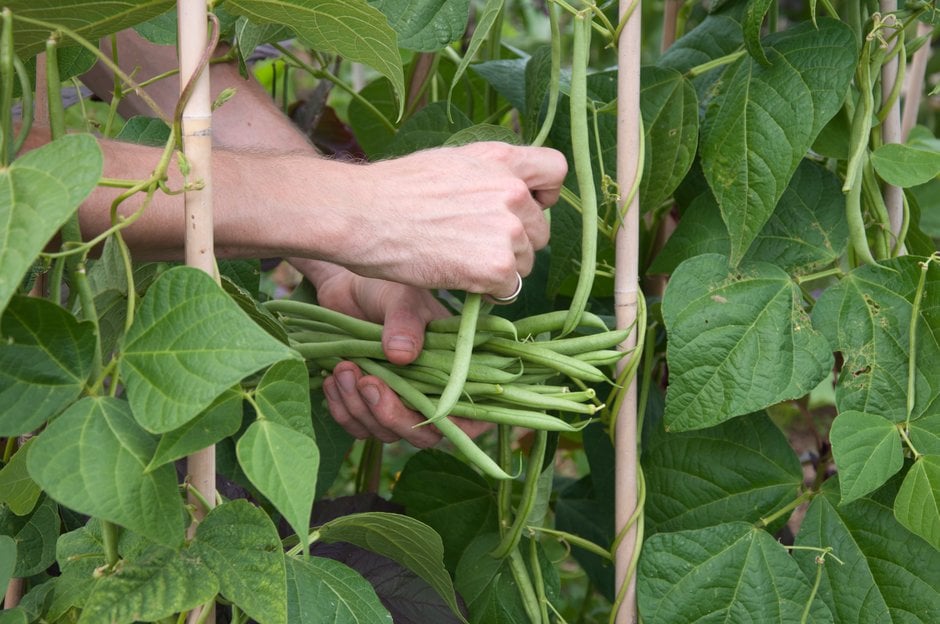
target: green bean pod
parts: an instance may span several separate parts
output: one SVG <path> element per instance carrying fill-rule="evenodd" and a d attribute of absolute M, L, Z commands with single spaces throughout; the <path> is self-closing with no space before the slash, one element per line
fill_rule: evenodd
<path fill-rule="evenodd" d="M 473 352 L 473 342 L 482 303 L 482 296 L 477 293 L 467 293 L 462 311 L 457 337 L 457 344 L 454 350 L 453 361 L 450 371 L 450 378 L 442 392 L 436 411 L 429 421 L 434 422 L 445 418 L 463 393 L 463 387 L 469 375 L 470 363 Z"/>
<path fill-rule="evenodd" d="M 521 410 L 510 407 L 477 404 L 458 401 L 449 413 L 453 416 L 480 421 L 532 429 L 536 431 L 579 432 L 593 421 L 589 419 L 576 424 L 569 423 L 559 418 L 540 412 L 528 410 Z"/>
<path fill-rule="evenodd" d="M 455 447 L 471 462 L 492 478 L 501 480 L 513 478 L 500 468 L 498 464 L 476 445 L 474 441 L 449 418 L 444 418 L 436 423 L 438 430 L 453 443 Z M 412 387 L 408 382 L 385 367 L 367 359 L 355 358 L 351 360 L 364 371 L 381 379 L 394 391 L 415 409 L 428 418 L 433 416 L 437 408 L 432 401 Z"/>
<path fill-rule="evenodd" d="M 569 98 L 570 105 L 571 147 L 574 159 L 574 165 L 582 207 L 581 265 L 577 285 L 562 330 L 563 336 L 571 333 L 581 322 L 593 285 L 596 272 L 597 237 L 597 199 L 592 168 L 587 108 L 587 72 L 589 61 L 592 24 L 589 9 L 575 14 L 573 26 L 573 54 Z"/>
<path fill-rule="evenodd" d="M 367 340 L 381 340 L 382 332 L 382 325 L 359 319 L 313 304 L 285 299 L 278 299 L 265 302 L 261 304 L 270 311 L 301 318 L 324 322 L 339 328 L 357 338 Z"/>
<path fill-rule="evenodd" d="M 517 357 L 523 360 L 554 369 L 574 379 L 597 382 L 602 382 L 608 380 L 603 372 L 592 365 L 581 361 L 573 357 L 559 354 L 547 349 L 541 348 L 535 343 L 519 343 L 500 338 L 494 337 L 486 343 L 488 350 Z"/>
<path fill-rule="evenodd" d="M 476 330 L 493 334 L 500 335 L 510 336 L 515 339 L 518 335 L 516 325 L 507 319 L 496 315 L 479 313 L 477 319 Z M 428 323 L 427 330 L 432 332 L 449 333 L 459 333 L 462 317 L 466 310 L 463 310 L 461 315 L 432 320 Z"/>
<path fill-rule="evenodd" d="M 519 335 L 524 337 L 535 336 L 544 333 L 558 331 L 564 327 L 569 312 L 565 310 L 559 310 L 531 316 L 514 321 L 514 325 Z M 598 315 L 588 312 L 584 312 L 580 320 L 579 327 L 599 329 L 605 331 L 609 330 L 607 324 Z"/>
<path fill-rule="evenodd" d="M 631 335 L 632 329 L 623 329 L 602 332 L 581 336 L 543 341 L 537 341 L 534 343 L 558 353 L 565 355 L 575 355 L 598 350 L 610 349 L 624 342 Z"/>

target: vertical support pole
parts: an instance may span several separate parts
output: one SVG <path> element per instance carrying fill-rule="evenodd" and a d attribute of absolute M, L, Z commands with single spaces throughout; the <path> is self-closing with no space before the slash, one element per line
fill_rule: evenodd
<path fill-rule="evenodd" d="M 892 185 L 884 185 L 883 194 L 889 218 L 890 229 L 895 240 L 902 230 L 904 214 L 903 203 L 903 190 L 899 187 Z M 900 100 L 896 98 L 881 126 L 882 138 L 884 144 L 901 142 L 901 127 Z M 886 104 L 889 100 L 892 88 L 898 75 L 899 59 L 895 54 L 889 61 L 882 66 L 882 104 Z M 896 12 L 897 8 L 897 0 L 880 0 L 880 7 L 883 15 Z M 897 245 L 899 254 L 905 254 L 905 249 L 903 241 L 898 241 Z M 892 45 L 892 51 L 897 45 L 896 40 Z"/>
<path fill-rule="evenodd" d="M 618 46 L 618 66 L 617 181 L 622 194 L 626 194 L 642 172 L 638 170 L 639 152 L 641 148 L 641 120 L 640 116 L 641 0 L 620 0 L 620 19 L 629 18 L 622 30 Z M 635 328 L 624 345 L 628 349 L 637 344 L 635 321 L 638 309 L 639 269 L 639 201 L 636 193 L 630 204 L 619 206 L 623 219 L 616 238 L 615 307 L 617 328 Z M 615 435 L 616 474 L 615 481 L 615 524 L 618 536 L 636 510 L 638 500 L 637 387 L 635 377 L 627 389 L 617 420 Z M 635 575 L 631 573 L 633 557 L 637 546 L 637 527 L 635 522 L 623 536 L 615 553 L 615 580 L 618 591 L 626 585 L 623 601 L 615 618 L 616 624 L 633 624 L 637 619 Z"/>
<path fill-rule="evenodd" d="M 208 16 L 206 0 L 178 0 L 178 32 L 181 94 L 191 80 L 196 79 L 181 117 L 182 148 L 191 169 L 186 184 L 198 183 L 198 187 L 187 189 L 185 193 L 185 260 L 187 265 L 200 269 L 218 279 L 214 254 L 211 172 L 211 98 L 208 65 L 194 78 L 208 45 Z M 214 445 L 187 457 L 187 471 L 192 485 L 210 505 L 214 503 L 216 496 L 215 480 L 216 466 Z M 202 608 L 192 609 L 189 615 L 190 624 L 197 621 L 214 624 L 214 612 L 203 617 Z M 195 508 L 197 519 L 201 519 L 203 512 L 202 504 L 191 495 L 190 502 Z M 190 536 L 195 529 L 192 525 L 189 530 Z"/>

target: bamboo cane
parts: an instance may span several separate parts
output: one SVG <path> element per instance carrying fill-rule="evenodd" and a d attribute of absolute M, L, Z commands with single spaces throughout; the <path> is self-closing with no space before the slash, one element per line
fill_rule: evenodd
<path fill-rule="evenodd" d="M 928 39 L 914 54 L 907 75 L 901 127 L 901 140 L 906 141 L 917 120 L 921 97 L 922 96 L 927 62 L 931 53 L 931 43 Z M 917 26 L 916 37 L 924 37 L 931 33 L 933 27 L 920 21 Z"/>
<path fill-rule="evenodd" d="M 182 147 L 190 168 L 185 195 L 185 260 L 187 265 L 200 269 L 218 279 L 214 254 L 211 172 L 211 100 L 209 74 L 207 68 L 196 76 L 208 44 L 206 0 L 178 0 L 178 30 L 181 95 L 192 79 L 196 81 L 189 89 L 191 93 L 183 109 L 181 121 Z M 211 446 L 189 456 L 187 460 L 187 470 L 191 484 L 211 506 L 216 499 L 215 476 L 215 447 Z M 204 616 L 200 607 L 189 612 L 189 622 L 206 622 L 210 624 L 214 621 L 214 612 Z M 201 519 L 205 513 L 196 496 L 190 495 L 190 502 L 196 510 L 196 518 Z M 191 536 L 195 529 L 192 525 L 189 530 Z"/>
<path fill-rule="evenodd" d="M 903 199 L 903 190 L 899 187 L 892 185 L 885 185 L 883 191 L 884 199 L 888 214 L 891 233 L 896 237 L 900 235 L 903 225 L 904 216 Z M 882 124 L 882 140 L 884 144 L 901 142 L 901 128 L 900 101 L 896 98 Z M 892 55 L 889 61 L 882 66 L 882 104 L 886 104 L 890 98 L 892 86 L 895 82 L 898 74 L 899 60 L 897 55 Z M 897 11 L 897 0 L 880 0 L 880 6 L 883 16 Z M 905 249 L 903 241 L 898 241 L 898 254 L 905 254 Z M 897 46 L 896 40 L 892 45 Z"/>
<path fill-rule="evenodd" d="M 623 193 L 632 188 L 638 174 L 638 160 L 641 147 L 640 92 L 641 24 L 640 17 L 642 13 L 640 0 L 620 0 L 620 20 L 630 17 L 619 36 L 618 65 L 617 182 Z M 638 194 L 634 194 L 630 204 L 620 206 L 623 222 L 616 235 L 615 309 L 618 328 L 635 328 L 623 346 L 628 349 L 636 345 L 637 340 L 635 320 L 638 308 L 639 252 L 639 207 Z M 615 435 L 616 462 L 615 493 L 616 506 L 615 523 L 618 535 L 628 523 L 637 506 L 638 495 L 637 412 L 637 391 L 635 377 L 628 386 L 617 420 Z M 624 534 L 615 553 L 615 576 L 617 589 L 626 586 L 623 603 L 615 617 L 616 624 L 629 624 L 637 621 L 635 576 L 629 573 L 637 541 L 637 527 L 635 523 Z"/>

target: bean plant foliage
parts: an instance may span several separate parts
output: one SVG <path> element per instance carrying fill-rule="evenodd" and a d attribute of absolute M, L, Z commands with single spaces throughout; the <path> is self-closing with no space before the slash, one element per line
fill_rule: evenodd
<path fill-rule="evenodd" d="M 0 54 L 0 587 L 10 586 L 0 624 L 158 622 L 200 612 L 238 623 L 612 622 L 623 596 L 615 583 L 611 553 L 616 549 L 613 431 L 624 388 L 636 376 L 640 408 L 639 552 L 633 569 L 643 622 L 939 622 L 940 615 L 940 283 L 937 119 L 925 115 L 903 143 L 882 140 L 901 87 L 881 77 L 884 64 L 907 66 L 938 23 L 935 2 L 909 0 L 886 14 L 870 1 L 779 3 L 763 0 L 687 1 L 680 12 L 675 43 L 660 53 L 661 4 L 644 5 L 640 104 L 643 138 L 635 185 L 617 184 L 617 66 L 616 2 L 477 0 L 227 0 L 211 3 L 220 37 L 233 45 L 226 59 L 259 77 L 325 153 L 373 160 L 481 140 L 553 146 L 569 158 L 569 178 L 550 215 L 552 234 L 516 304 L 492 309 L 475 294 L 442 295 L 458 316 L 428 327 L 427 350 L 413 367 L 382 362 L 379 326 L 324 310 L 303 286 L 281 300 L 257 261 L 219 261 L 220 282 L 190 267 L 136 261 L 120 234 L 136 214 L 92 240 L 77 228 L 77 209 L 99 184 L 126 187 L 144 212 L 174 167 L 187 171 L 175 134 L 159 115 L 122 120 L 108 104 L 87 100 L 65 111 L 51 98 L 51 143 L 28 152 L 20 148 L 35 92 L 77 84 L 100 55 L 97 40 L 130 27 L 159 46 L 176 43 L 175 3 L 168 0 L 104 1 L 10 0 L 4 4 Z M 328 415 L 319 381 L 342 358 L 383 379 L 450 439 L 439 448 L 417 452 L 400 444 L 384 455 L 377 440 L 357 445 Z M 638 247 L 644 296 L 635 326 L 614 328 L 615 238 L 635 195 L 642 215 Z M 156 147 L 151 180 L 106 181 L 99 135 Z M 194 499 L 183 459 L 208 447 L 217 455 L 218 500 Z M 476 441 L 461 436 L 446 413 L 497 423 Z M 260 44 L 274 44 L 278 58 L 252 67 L 249 58 Z M 134 67 L 120 67 L 118 98 L 134 86 Z M 916 109 L 921 94 L 911 89 L 901 100 Z M 618 348 L 634 330 L 637 347 Z"/>

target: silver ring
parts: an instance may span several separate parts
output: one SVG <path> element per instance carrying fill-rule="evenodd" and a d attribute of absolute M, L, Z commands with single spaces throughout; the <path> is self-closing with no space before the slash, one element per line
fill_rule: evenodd
<path fill-rule="evenodd" d="M 488 296 L 494 303 L 504 305 L 510 304 L 515 302 L 521 293 L 523 286 L 523 280 L 520 273 L 516 272 L 517 280 L 517 285 L 514 291 L 511 295 L 504 297 L 500 297 L 493 295 Z"/>

